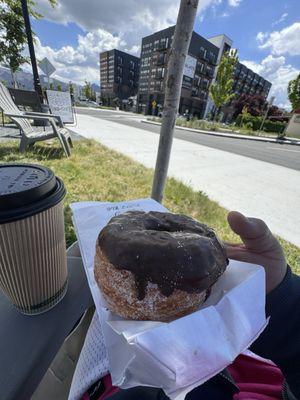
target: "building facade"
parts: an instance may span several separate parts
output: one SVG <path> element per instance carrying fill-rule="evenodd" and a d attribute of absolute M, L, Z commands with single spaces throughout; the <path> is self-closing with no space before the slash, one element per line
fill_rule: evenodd
<path fill-rule="evenodd" d="M 245 65 L 237 61 L 234 72 L 234 77 L 233 90 L 236 95 L 235 98 L 238 98 L 241 94 L 252 95 L 260 95 L 266 100 L 270 91 L 272 84 L 261 76 L 245 66 Z M 233 41 L 225 35 L 221 34 L 207 39 L 216 46 L 217 46 L 219 51 L 218 54 L 217 64 L 219 64 L 224 53 L 231 51 Z M 223 120 L 230 120 L 235 111 L 231 104 L 230 104 L 222 108 Z M 214 105 L 211 99 L 209 99 L 205 113 L 205 117 L 207 117 L 209 113 L 213 112 Z M 217 73 L 217 68 L 216 66 L 213 81 L 215 81 Z"/>
<path fill-rule="evenodd" d="M 137 95 L 139 78 L 140 63 L 140 59 L 125 52 L 114 49 L 100 53 L 100 71 L 101 93 L 101 101 L 107 105 L 117 105 L 122 106 L 122 103 L 126 102 L 129 98 Z"/>
<path fill-rule="evenodd" d="M 272 84 L 261 76 L 254 72 L 243 64 L 239 62 L 235 65 L 234 77 L 234 82 L 233 89 L 237 96 L 242 94 L 255 95 L 261 95 L 265 99 L 267 99 L 269 92 L 271 88 Z"/>
<path fill-rule="evenodd" d="M 174 35 L 175 27 L 173 26 L 142 38 L 140 77 L 137 102 L 138 112 L 155 115 L 159 114 L 162 109 L 164 101 L 164 90 L 167 64 L 170 52 L 170 48 Z M 179 113 L 187 113 L 199 118 L 203 117 L 208 99 L 209 89 L 210 84 L 213 78 L 219 50 L 215 45 L 194 32 L 193 32 L 185 65 L 179 108 Z"/>

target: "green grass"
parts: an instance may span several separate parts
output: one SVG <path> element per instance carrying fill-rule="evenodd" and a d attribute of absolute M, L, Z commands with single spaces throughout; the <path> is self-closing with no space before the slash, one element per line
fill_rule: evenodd
<path fill-rule="evenodd" d="M 10 119 L 3 114 L 2 113 L 0 109 L 0 126 L 4 125 L 3 124 L 4 121 L 4 124 L 8 124 L 10 121 Z"/>
<path fill-rule="evenodd" d="M 42 164 L 51 168 L 57 176 L 62 178 L 67 188 L 67 195 L 65 199 L 66 235 L 68 246 L 77 239 L 72 225 L 70 208 L 68 206 L 70 202 L 81 201 L 121 201 L 138 198 L 149 197 L 153 174 L 152 170 L 148 169 L 126 157 L 91 140 L 76 141 L 71 157 L 66 160 L 57 144 L 37 144 L 32 152 L 22 154 L 18 153 L 18 141 L 0 143 L 0 162 L 25 162 Z M 213 227 L 222 239 L 228 241 L 237 241 L 238 239 L 229 228 L 226 219 L 227 211 L 211 200 L 203 193 L 194 191 L 189 187 L 172 178 L 167 183 L 165 192 L 164 205 L 171 211 L 189 215 Z M 280 239 L 288 260 L 294 271 L 300 273 L 300 253 L 299 248 L 285 241 Z"/>

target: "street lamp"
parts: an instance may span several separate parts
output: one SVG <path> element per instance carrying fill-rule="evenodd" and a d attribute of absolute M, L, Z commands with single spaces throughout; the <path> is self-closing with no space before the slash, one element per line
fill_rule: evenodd
<path fill-rule="evenodd" d="M 23 17 L 24 19 L 26 33 L 29 50 L 32 68 L 34 81 L 34 86 L 35 90 L 38 94 L 42 104 L 43 102 L 43 96 L 42 89 L 39 77 L 36 60 L 33 42 L 32 36 L 31 25 L 28 11 L 27 0 L 21 0 Z"/>

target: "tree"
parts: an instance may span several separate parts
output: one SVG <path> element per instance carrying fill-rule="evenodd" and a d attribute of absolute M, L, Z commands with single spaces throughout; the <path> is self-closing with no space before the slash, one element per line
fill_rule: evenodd
<path fill-rule="evenodd" d="M 89 100 L 95 100 L 95 94 L 93 90 L 90 82 L 86 81 L 85 80 L 85 84 L 83 88 L 83 93 L 85 97 Z"/>
<path fill-rule="evenodd" d="M 49 88 L 50 90 L 54 90 L 54 85 L 52 81 L 49 86 Z"/>
<path fill-rule="evenodd" d="M 232 105 L 235 111 L 234 112 L 233 117 L 235 118 L 240 114 L 241 114 L 243 109 L 246 107 L 248 112 L 253 116 L 261 116 L 264 114 L 266 106 L 266 101 L 264 97 L 260 95 L 255 95 L 241 94 L 239 97 L 234 100 L 233 99 Z"/>
<path fill-rule="evenodd" d="M 221 107 L 227 104 L 235 95 L 233 92 L 233 88 L 234 78 L 233 80 L 234 69 L 237 59 L 236 53 L 230 55 L 227 51 L 222 57 L 218 69 L 215 83 L 210 86 L 210 95 L 216 107 L 215 118 L 218 116 Z"/>
<path fill-rule="evenodd" d="M 22 64 L 29 62 L 29 58 L 23 55 L 23 51 L 27 42 L 25 27 L 22 11 L 21 0 L 0 0 L 0 62 L 6 66 L 11 70 L 14 86 L 16 86 L 15 74 Z M 36 2 L 32 0 L 28 0 L 28 9 L 29 13 L 33 18 L 38 19 L 43 16 L 34 10 Z M 48 0 L 52 6 L 56 6 L 56 0 Z"/>
<path fill-rule="evenodd" d="M 267 119 L 271 120 L 273 122 L 287 122 L 289 121 L 289 117 L 284 109 L 281 109 L 277 106 L 275 105 L 271 105 L 273 106 L 269 107 L 269 110 L 267 114 Z"/>
<path fill-rule="evenodd" d="M 61 84 L 57 84 L 57 91 L 62 91 L 62 85 Z"/>
<path fill-rule="evenodd" d="M 169 57 L 168 61 L 164 103 L 158 152 L 157 157 L 152 189 L 152 198 L 160 202 L 162 201 L 165 184 L 167 176 L 169 162 L 173 137 L 173 133 L 177 115 L 179 104 L 182 82 L 184 66 L 189 47 L 196 15 L 199 0 L 181 0 L 180 7 Z"/>
<path fill-rule="evenodd" d="M 292 110 L 296 110 L 296 109 L 300 108 L 300 72 L 297 77 L 289 82 L 288 87 L 288 97 L 290 102 L 292 106 Z"/>

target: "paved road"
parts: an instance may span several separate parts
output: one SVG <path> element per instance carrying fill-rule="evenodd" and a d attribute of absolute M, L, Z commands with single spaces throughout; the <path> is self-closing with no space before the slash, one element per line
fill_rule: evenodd
<path fill-rule="evenodd" d="M 224 137 L 219 137 L 188 131 L 175 129 L 174 137 L 180 139 L 236 154 L 263 161 L 277 165 L 300 171 L 300 146 L 295 146 L 291 145 L 266 142 L 260 142 L 242 139 L 236 139 Z M 146 130 L 158 134 L 161 127 L 156 125 L 146 124 L 141 122 L 142 117 L 140 115 L 115 111 L 111 111 L 76 108 L 77 113 L 91 116 L 116 122 L 124 125 Z"/>

